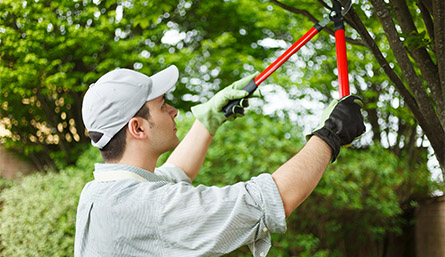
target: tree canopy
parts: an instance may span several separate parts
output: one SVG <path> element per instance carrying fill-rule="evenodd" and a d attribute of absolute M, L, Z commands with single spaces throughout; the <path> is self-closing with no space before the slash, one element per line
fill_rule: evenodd
<path fill-rule="evenodd" d="M 290 45 L 330 11 L 326 8 L 329 4 L 322 1 L 286 1 L 244 0 L 219 2 L 193 1 L 23 1 L 1 0 L 0 5 L 0 69 L 1 123 L 10 133 L 1 139 L 5 145 L 22 153 L 42 169 L 60 164 L 72 164 L 89 141 L 80 114 L 82 97 L 88 86 L 109 70 L 119 67 L 131 68 L 151 74 L 171 64 L 177 65 L 182 72 L 176 90 L 167 97 L 176 106 L 186 111 L 193 105 L 209 98 L 219 89 L 255 70 L 262 70 Z M 399 156 L 413 156 L 430 144 L 442 166 L 444 161 L 442 76 L 443 36 L 443 4 L 440 0 L 412 2 L 394 0 L 382 5 L 383 0 L 357 1 L 345 16 L 351 91 L 364 97 L 366 117 L 369 124 L 368 140 L 361 140 L 362 145 L 381 144 Z M 267 80 L 267 84 L 278 85 L 285 90 L 290 99 L 328 102 L 337 95 L 335 46 L 331 24 Z M 285 109 L 284 114 L 293 113 L 293 109 Z M 311 107 L 303 106 L 309 114 Z"/>

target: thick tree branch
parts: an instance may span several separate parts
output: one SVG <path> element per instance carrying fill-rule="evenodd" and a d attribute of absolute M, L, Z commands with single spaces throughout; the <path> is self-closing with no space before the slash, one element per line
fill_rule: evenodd
<path fill-rule="evenodd" d="M 311 21 L 315 23 L 319 23 L 319 20 L 315 18 L 312 14 L 305 10 L 299 9 L 286 5 L 282 3 L 277 0 L 269 0 L 274 3 L 278 6 L 286 10 L 296 14 L 300 14 L 306 17 Z M 357 40 L 347 37 L 346 38 L 346 42 L 355 45 L 365 46 L 365 43 L 361 40 Z M 326 31 L 329 35 L 335 36 L 335 32 L 331 29 L 330 29 L 326 27 L 322 30 Z"/>
<path fill-rule="evenodd" d="M 343 17 L 345 22 L 353 28 L 356 29 L 354 21 L 347 15 L 346 15 Z M 318 1 L 324 8 L 328 9 L 332 9 L 332 7 L 327 4 L 326 3 L 324 0 L 318 0 Z M 347 1 L 340 1 L 342 4 L 342 6 L 346 6 L 347 5 Z M 365 44 L 367 43 L 363 42 L 361 43 Z"/>
<path fill-rule="evenodd" d="M 422 74 L 423 79 L 427 82 L 428 86 L 431 90 L 431 94 L 436 106 L 438 112 L 441 113 L 445 108 L 442 95 L 442 90 L 440 84 L 437 67 L 433 62 L 425 47 L 414 45 L 408 45 L 408 48 L 411 48 L 410 52 L 420 70 Z M 418 35 L 417 29 L 410 14 L 408 7 L 406 4 L 405 0 L 391 0 L 392 6 L 400 27 L 401 27 L 403 33 L 410 36 L 414 36 L 414 37 Z M 442 124 L 443 127 L 445 124 Z"/>
<path fill-rule="evenodd" d="M 417 75 L 400 39 L 396 30 L 395 25 L 390 12 L 386 4 L 383 0 L 370 0 L 382 25 L 394 54 L 401 69 L 416 100 L 417 105 L 426 124 L 420 124 L 434 149 L 437 157 L 442 167 L 445 165 L 445 148 L 444 144 L 445 132 L 436 114 L 428 95 L 424 89 L 420 80 Z"/>
<path fill-rule="evenodd" d="M 327 3 L 323 0 L 318 0 L 318 1 L 324 8 L 331 9 L 332 7 L 326 4 Z"/>
<path fill-rule="evenodd" d="M 418 123 L 423 129 L 425 134 L 430 140 L 440 164 L 442 168 L 445 167 L 445 146 L 443 140 L 445 137 L 445 132 L 437 116 L 429 98 L 420 80 L 417 76 L 395 28 L 390 12 L 383 0 L 371 0 L 384 29 L 397 60 L 407 80 L 412 93 L 405 86 L 401 79 L 390 66 L 366 28 L 358 15 L 352 7 L 345 17 L 360 35 L 367 47 L 371 50 L 377 61 L 401 94 L 405 102 L 412 112 Z M 292 7 L 284 8 L 295 13 L 304 14 L 309 12 L 302 10 L 298 10 L 294 12 Z M 441 10 L 443 5 L 442 0 L 434 0 L 439 7 L 435 9 Z M 421 0 L 429 11 L 430 0 Z M 436 26 L 434 26 L 436 38 L 440 32 L 436 31 Z M 444 88 L 442 76 L 440 78 L 442 88 Z M 278 5 L 280 4 L 277 0 L 270 0 Z M 340 0 L 343 5 L 349 0 Z M 442 46 L 441 51 L 444 51 L 444 43 L 442 40 Z M 443 70 L 443 66 L 438 65 L 439 70 Z M 436 51 L 436 55 L 440 54 Z M 441 55 L 445 58 L 445 54 Z M 438 20 L 434 19 L 435 23 Z"/>
<path fill-rule="evenodd" d="M 443 101 L 445 104 L 445 4 L 444 0 L 433 0 L 433 11 L 434 9 L 433 15 L 434 19 L 435 49 L 440 83 L 440 87 L 442 88 L 443 92 Z M 439 118 L 440 116 L 442 122 L 444 131 L 445 131 L 445 109 L 439 113 Z"/>
<path fill-rule="evenodd" d="M 389 78 L 395 85 L 398 90 L 401 94 L 407 104 L 412 110 L 415 116 L 421 118 L 419 123 L 423 122 L 424 126 L 426 123 L 418 109 L 417 103 L 411 93 L 407 90 L 400 77 L 396 74 L 387 61 L 378 47 L 376 43 L 369 33 L 365 26 L 362 22 L 358 15 L 352 7 L 347 15 L 353 20 L 357 31 L 373 54 L 377 61 Z"/>
<path fill-rule="evenodd" d="M 433 7 L 432 0 L 421 0 L 419 1 L 423 4 L 430 14 L 433 14 Z"/>
<path fill-rule="evenodd" d="M 421 0 L 418 1 L 418 6 L 421 12 L 421 15 L 426 27 L 428 34 L 432 41 L 433 46 L 433 50 L 435 48 L 434 45 L 434 30 L 433 21 L 430 13 L 424 4 Z"/>
<path fill-rule="evenodd" d="M 416 119 L 421 127 L 428 126 L 427 121 L 420 111 L 417 103 L 410 91 L 408 91 L 401 79 L 390 66 L 389 64 L 378 47 L 376 43 L 369 33 L 367 29 L 356 12 L 352 7 L 347 14 L 354 23 L 355 28 L 367 45 L 373 54 L 379 64 L 384 71 L 400 93 L 407 105 L 413 113 Z M 341 0 L 342 4 L 344 4 L 349 0 Z"/>

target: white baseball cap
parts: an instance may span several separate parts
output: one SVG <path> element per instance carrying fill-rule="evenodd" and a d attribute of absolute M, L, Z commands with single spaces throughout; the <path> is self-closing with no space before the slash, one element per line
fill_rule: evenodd
<path fill-rule="evenodd" d="M 146 75 L 136 71 L 128 69 L 116 69 L 103 75 L 97 82 L 92 84 L 87 91 L 83 99 L 82 112 L 83 119 L 86 129 L 90 132 L 99 132 L 103 134 L 99 141 L 95 142 L 91 141 L 92 145 L 101 149 L 106 146 L 113 136 L 119 132 L 140 109 L 146 102 L 154 99 L 164 94 L 174 87 L 179 77 L 179 72 L 176 66 L 172 65 L 167 68 L 157 73 L 150 77 Z"/>

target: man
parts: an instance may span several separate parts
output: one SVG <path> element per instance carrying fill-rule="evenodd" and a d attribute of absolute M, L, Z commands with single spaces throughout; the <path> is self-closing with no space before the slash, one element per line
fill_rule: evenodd
<path fill-rule="evenodd" d="M 359 97 L 351 96 L 331 104 L 324 113 L 326 121 L 314 132 L 303 149 L 271 174 L 262 174 L 248 181 L 220 188 L 200 185 L 195 187 L 191 183 L 200 170 L 213 137 L 219 126 L 227 120 L 221 110 L 230 100 L 245 98 L 248 93 L 242 90 L 256 74 L 247 77 L 222 90 L 206 103 L 193 107 L 192 111 L 197 120 L 180 144 L 176 134 L 175 118 L 178 111 L 165 102 L 164 94 L 174 86 L 178 78 L 178 70 L 173 65 L 150 77 L 129 69 L 117 69 L 106 74 L 90 87 L 85 95 L 82 110 L 84 122 L 94 145 L 99 148 L 105 164 L 96 164 L 94 174 L 95 179 L 87 184 L 82 192 L 79 203 L 76 223 L 75 256 L 218 256 L 232 251 L 243 245 L 248 245 L 254 256 L 265 256 L 271 247 L 270 233 L 284 233 L 286 229 L 286 218 L 312 191 L 320 179 L 329 162 L 335 160 L 341 145 L 346 145 L 365 131 L 360 110 Z M 163 167 L 155 168 L 159 155 L 174 149 Z"/>

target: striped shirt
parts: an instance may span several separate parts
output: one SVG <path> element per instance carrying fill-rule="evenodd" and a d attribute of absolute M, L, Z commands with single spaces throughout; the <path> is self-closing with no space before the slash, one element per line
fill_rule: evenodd
<path fill-rule="evenodd" d="M 218 256 L 231 252 L 244 245 L 248 245 L 254 256 L 264 257 L 271 247 L 270 233 L 284 233 L 286 229 L 284 209 L 279 192 L 270 174 L 262 174 L 247 181 L 224 187 L 193 186 L 184 171 L 171 164 L 166 164 L 156 169 L 154 173 L 132 166 L 109 164 L 96 164 L 94 180 L 86 184 L 81 194 L 77 211 L 75 245 L 75 256 L 192 256 Z M 101 174 L 110 177 L 117 172 L 126 172 L 129 176 L 119 179 L 101 179 Z"/>

